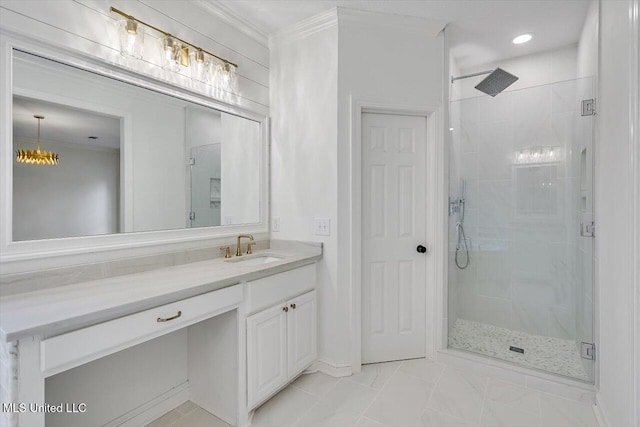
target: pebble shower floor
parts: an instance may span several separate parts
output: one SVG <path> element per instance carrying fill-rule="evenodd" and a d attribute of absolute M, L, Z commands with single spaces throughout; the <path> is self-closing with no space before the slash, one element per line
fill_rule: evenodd
<path fill-rule="evenodd" d="M 449 346 L 455 348 L 485 355 L 516 363 L 523 366 L 530 367 L 586 381 L 590 381 L 577 348 L 575 341 L 529 334 L 522 332 L 462 319 L 457 319 L 449 336 Z M 510 345 L 526 350 L 523 354 L 509 350 Z"/>

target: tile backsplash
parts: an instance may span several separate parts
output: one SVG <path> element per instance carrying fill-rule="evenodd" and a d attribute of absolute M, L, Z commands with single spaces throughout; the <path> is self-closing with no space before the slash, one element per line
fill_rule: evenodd
<path fill-rule="evenodd" d="M 0 275 L 0 296 L 6 296 L 95 280 L 179 265 L 221 257 L 225 254 L 217 246 L 139 257 L 132 257 L 102 262 L 33 271 L 22 273 Z M 257 240 L 253 250 L 269 249 L 269 240 Z"/>

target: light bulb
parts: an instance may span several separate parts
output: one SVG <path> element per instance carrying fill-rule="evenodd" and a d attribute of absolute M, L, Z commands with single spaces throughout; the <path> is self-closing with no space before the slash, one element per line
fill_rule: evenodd
<path fill-rule="evenodd" d="M 123 56 L 134 57 L 132 58 L 141 59 L 143 55 L 144 41 L 144 27 L 134 20 L 130 19 L 126 19 L 117 22 L 120 41 L 120 51 Z"/>
<path fill-rule="evenodd" d="M 512 41 L 513 44 L 521 44 L 525 43 L 529 41 L 533 38 L 533 34 L 531 33 L 525 33 L 514 38 Z"/>

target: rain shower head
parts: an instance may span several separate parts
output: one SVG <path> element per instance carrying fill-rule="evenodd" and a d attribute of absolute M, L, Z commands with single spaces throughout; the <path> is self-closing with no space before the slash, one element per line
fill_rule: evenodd
<path fill-rule="evenodd" d="M 475 88 L 493 97 L 500 93 L 505 89 L 519 79 L 517 77 L 499 68 L 494 69 L 496 70 L 492 70 L 475 73 L 457 77 L 451 77 L 451 84 L 456 80 L 472 77 L 480 75 L 489 74 L 486 78 L 481 81 Z"/>
<path fill-rule="evenodd" d="M 477 85 L 476 84 L 475 88 L 493 97 L 500 93 L 513 83 L 519 78 L 505 71 L 500 68 L 496 68 L 484 79 Z"/>

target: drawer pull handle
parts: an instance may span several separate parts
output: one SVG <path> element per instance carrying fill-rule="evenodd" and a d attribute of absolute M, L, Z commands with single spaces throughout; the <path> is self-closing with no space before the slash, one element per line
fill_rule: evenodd
<path fill-rule="evenodd" d="M 295 303 L 290 305 L 292 309 L 296 309 L 296 304 Z"/>
<path fill-rule="evenodd" d="M 178 311 L 178 313 L 174 316 L 166 318 L 162 318 L 158 317 L 157 320 L 157 322 L 167 322 L 178 318 L 181 317 L 182 313 L 182 311 Z"/>
<path fill-rule="evenodd" d="M 281 309 L 285 312 L 288 312 L 289 308 L 285 306 L 286 307 L 284 307 Z"/>

